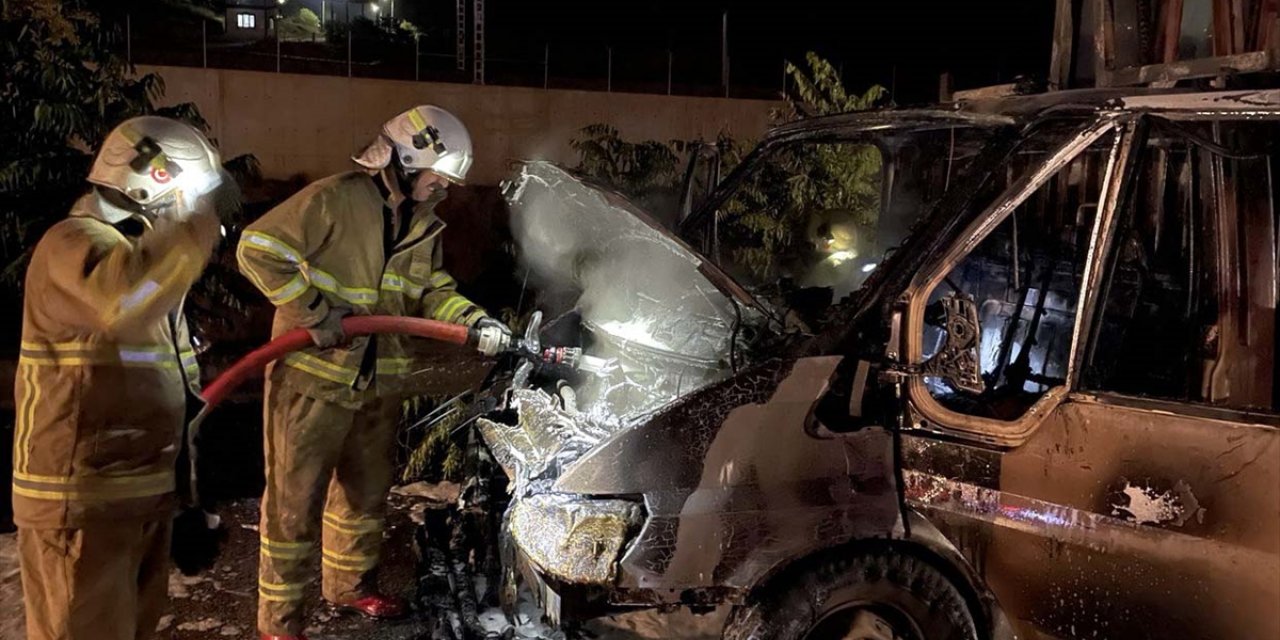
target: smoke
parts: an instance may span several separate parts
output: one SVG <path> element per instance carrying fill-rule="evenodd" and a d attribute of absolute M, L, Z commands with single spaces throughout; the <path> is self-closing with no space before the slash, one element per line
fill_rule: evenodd
<path fill-rule="evenodd" d="M 700 257 L 644 222 L 632 204 L 612 194 L 587 185 L 555 165 L 533 161 L 525 165 L 508 197 L 512 212 L 512 229 L 523 264 L 529 269 L 531 282 L 544 289 L 572 287 L 585 329 L 589 334 L 587 354 L 617 360 L 619 367 L 608 376 L 593 379 L 578 390 L 579 409 L 600 420 L 619 423 L 652 410 L 693 389 L 724 375 L 734 314 L 732 303 L 699 273 Z"/>

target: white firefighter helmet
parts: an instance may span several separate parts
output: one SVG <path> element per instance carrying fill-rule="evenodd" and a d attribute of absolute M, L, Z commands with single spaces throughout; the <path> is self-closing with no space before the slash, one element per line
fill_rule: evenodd
<path fill-rule="evenodd" d="M 352 160 L 369 170 L 379 170 L 389 165 L 393 151 L 406 171 L 413 173 L 423 170 L 431 170 L 455 182 L 463 182 L 472 163 L 472 143 L 465 125 L 452 113 L 431 104 L 411 108 L 386 122 L 380 136 Z"/>
<path fill-rule="evenodd" d="M 192 200 L 213 190 L 221 181 L 219 154 L 202 134 L 192 126 L 172 119 L 156 116 L 140 116 L 123 122 L 108 134 L 91 168 L 88 178 L 90 183 L 117 191 L 144 209 L 153 210 L 176 204 L 179 197 Z"/>

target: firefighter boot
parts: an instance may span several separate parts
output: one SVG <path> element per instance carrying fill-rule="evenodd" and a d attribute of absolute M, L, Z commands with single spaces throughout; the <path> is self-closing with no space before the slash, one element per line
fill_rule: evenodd
<path fill-rule="evenodd" d="M 342 612 L 355 612 L 372 619 L 391 619 L 400 618 L 406 615 L 408 608 L 404 600 L 394 596 L 374 593 L 358 597 L 351 600 L 340 602 L 330 602 L 331 606 Z"/>

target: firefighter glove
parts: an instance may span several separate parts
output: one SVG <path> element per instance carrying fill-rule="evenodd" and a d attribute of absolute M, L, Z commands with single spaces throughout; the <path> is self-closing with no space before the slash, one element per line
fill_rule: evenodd
<path fill-rule="evenodd" d="M 321 321 L 307 329 L 314 343 L 318 347 L 326 349 L 345 344 L 348 338 L 342 328 L 341 320 L 351 313 L 349 309 L 338 307 L 330 308 L 328 313 Z"/>

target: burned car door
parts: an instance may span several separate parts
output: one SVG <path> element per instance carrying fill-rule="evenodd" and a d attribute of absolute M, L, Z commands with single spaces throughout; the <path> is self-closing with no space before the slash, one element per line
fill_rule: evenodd
<path fill-rule="evenodd" d="M 909 396 L 916 426 L 953 435 L 954 443 L 915 435 L 906 444 L 908 501 L 961 548 L 1023 632 L 1067 638 L 1165 638 L 1276 637 L 1280 630 L 1273 603 L 1280 600 L 1280 512 L 1274 493 L 1280 481 L 1280 435 L 1277 431 L 1274 366 L 1276 232 L 1271 151 L 1259 141 L 1275 139 L 1274 124 L 1175 124 L 1152 117 L 1095 126 L 1025 171 L 989 211 L 921 280 L 912 300 L 907 349 L 914 362 L 924 362 L 946 343 L 944 330 L 925 326 L 928 304 L 962 292 L 978 302 L 980 391 L 935 376 L 912 379 Z"/>

